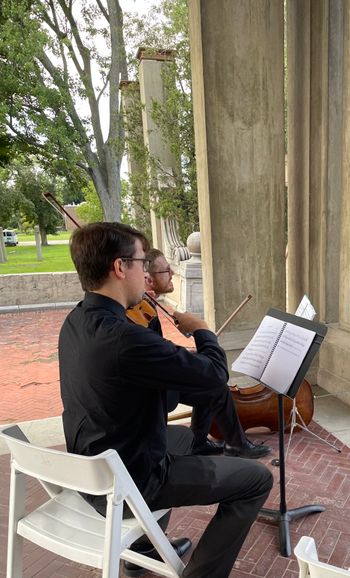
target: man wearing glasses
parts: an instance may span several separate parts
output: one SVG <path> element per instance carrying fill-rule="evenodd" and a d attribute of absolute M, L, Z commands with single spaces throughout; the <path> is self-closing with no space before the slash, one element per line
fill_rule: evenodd
<path fill-rule="evenodd" d="M 167 391 L 177 389 L 181 394 L 194 393 L 208 400 L 227 387 L 228 372 L 225 353 L 204 321 L 189 313 L 174 313 L 181 331 L 193 333 L 198 353 L 193 354 L 163 338 L 150 329 L 128 322 L 125 310 L 140 301 L 144 291 L 144 270 L 147 266 L 146 252 L 149 248 L 148 241 L 139 231 L 118 223 L 94 223 L 73 231 L 70 245 L 72 258 L 86 296 L 67 317 L 61 329 L 59 340 L 59 359 L 64 431 L 68 452 L 86 455 L 95 455 L 110 448 L 117 450 L 151 510 L 184 506 L 218 504 L 217 510 L 203 533 L 183 573 L 183 578 L 227 578 L 248 532 L 271 489 L 273 480 L 271 473 L 263 464 L 250 460 L 220 456 L 192 456 L 193 434 L 189 428 L 175 425 L 167 427 Z M 105 514 L 106 503 L 104 495 L 87 498 L 100 513 Z"/>
<path fill-rule="evenodd" d="M 248 440 L 240 423 L 230 391 L 228 387 L 215 398 L 211 398 L 211 403 L 203 402 L 198 395 L 181 394 L 177 391 L 168 391 L 168 412 L 173 411 L 179 403 L 193 406 L 191 428 L 194 435 L 194 441 L 192 453 L 199 455 L 224 454 L 230 456 L 236 456 L 253 459 L 258 459 L 265 456 L 271 452 L 271 448 L 264 445 L 256 445 Z M 171 293 L 174 289 L 172 280 L 173 272 L 163 253 L 157 249 L 151 249 L 146 256 L 149 261 L 148 270 L 145 276 L 146 291 L 151 293 L 156 298 L 163 294 Z M 208 439 L 209 430 L 214 417 L 226 443 L 218 442 Z M 152 328 L 156 330 L 162 335 L 161 326 L 158 319 L 158 326 L 152 321 Z"/>

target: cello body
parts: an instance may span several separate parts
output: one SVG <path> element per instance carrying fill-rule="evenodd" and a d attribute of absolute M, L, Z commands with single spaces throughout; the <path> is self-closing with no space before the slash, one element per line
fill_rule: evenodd
<path fill-rule="evenodd" d="M 279 427 L 278 420 L 278 394 L 261 384 L 258 384 L 254 386 L 245 388 L 239 388 L 236 386 L 229 386 L 243 429 L 245 430 L 258 427 L 265 427 L 273 432 L 278 431 Z M 297 413 L 296 419 L 297 423 L 301 423 L 299 415 L 307 426 L 312 419 L 314 408 L 313 394 L 309 382 L 303 380 L 295 399 L 296 403 Z M 290 431 L 288 427 L 293 406 L 293 400 L 284 396 L 284 418 L 287 432 Z M 222 436 L 214 420 L 209 433 L 216 439 L 222 439 Z"/>

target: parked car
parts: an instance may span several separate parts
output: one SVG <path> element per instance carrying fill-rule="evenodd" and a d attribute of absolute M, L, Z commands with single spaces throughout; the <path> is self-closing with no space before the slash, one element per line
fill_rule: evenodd
<path fill-rule="evenodd" d="M 5 229 L 4 231 L 3 229 L 3 234 L 5 246 L 14 246 L 18 245 L 18 238 L 16 232 L 12 230 Z"/>

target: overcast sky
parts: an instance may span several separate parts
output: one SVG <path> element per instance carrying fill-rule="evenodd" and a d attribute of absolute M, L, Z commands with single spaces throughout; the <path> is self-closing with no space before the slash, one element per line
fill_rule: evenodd
<path fill-rule="evenodd" d="M 146 13 L 151 5 L 154 3 L 154 0 L 119 0 L 122 10 L 125 11 L 133 12 Z"/>

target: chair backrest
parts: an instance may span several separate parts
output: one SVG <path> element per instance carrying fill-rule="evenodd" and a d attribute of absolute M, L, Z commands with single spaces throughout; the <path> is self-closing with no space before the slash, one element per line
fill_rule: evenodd
<path fill-rule="evenodd" d="M 96 456 L 90 457 L 67 453 L 57 450 L 31 445 L 17 426 L 1 427 L 1 434 L 8 446 L 11 453 L 11 458 L 16 470 L 45 482 L 81 492 L 97 495 L 110 494 L 114 489 L 117 467 L 111 467 L 117 456 L 116 450 L 108 450 Z M 126 470 L 124 465 L 120 459 L 122 469 Z M 124 480 L 127 472 L 122 471 Z"/>
<path fill-rule="evenodd" d="M 293 552 L 297 558 L 299 566 L 299 578 L 329 578 L 350 577 L 350 571 L 328 564 L 319 561 L 315 542 L 313 537 L 303 536 L 299 541 Z"/>
<path fill-rule="evenodd" d="M 42 547 L 71 560 L 102 569 L 102 578 L 117 578 L 119 574 L 119 559 L 128 560 L 169 578 L 180 578 L 184 566 L 157 522 L 169 509 L 151 512 L 115 449 L 108 450 L 96 456 L 82 456 L 32 445 L 17 425 L 0 427 L 0 435 L 6 442 L 11 453 L 11 479 L 10 484 L 7 576 L 22 576 L 23 537 Z M 38 479 L 52 499 L 27 513 L 25 506 L 25 475 Z M 160 561 L 130 550 L 130 545 L 145 533 L 160 554 Z M 107 496 L 106 518 L 101 517 L 77 492 Z M 124 501 L 128 504 L 135 518 L 122 520 Z"/>

